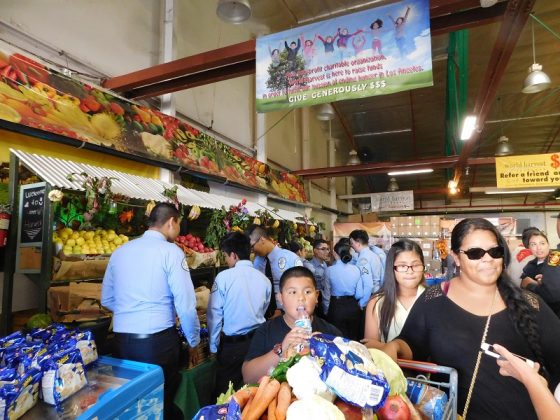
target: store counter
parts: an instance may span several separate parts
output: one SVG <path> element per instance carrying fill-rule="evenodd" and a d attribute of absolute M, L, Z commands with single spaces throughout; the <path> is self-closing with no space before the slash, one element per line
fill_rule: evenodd
<path fill-rule="evenodd" d="M 192 419 L 200 408 L 215 403 L 212 397 L 214 388 L 216 372 L 216 363 L 215 359 L 210 359 L 190 369 L 185 369 L 180 372 L 182 378 L 181 383 L 176 393 L 174 401 L 177 406 L 182 412 L 185 419 Z"/>

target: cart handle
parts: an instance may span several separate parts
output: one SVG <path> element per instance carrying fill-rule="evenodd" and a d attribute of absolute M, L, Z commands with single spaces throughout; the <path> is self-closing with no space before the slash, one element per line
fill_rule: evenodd
<path fill-rule="evenodd" d="M 454 369 L 449 367 L 443 366 L 428 362 L 417 361 L 401 359 L 397 360 L 398 365 L 402 368 L 408 368 L 423 372 L 430 373 L 444 373 L 449 374 L 456 369 Z"/>

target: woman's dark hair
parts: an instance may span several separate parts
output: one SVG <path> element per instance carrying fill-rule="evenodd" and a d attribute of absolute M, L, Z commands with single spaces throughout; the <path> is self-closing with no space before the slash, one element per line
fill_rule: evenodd
<path fill-rule="evenodd" d="M 240 232 L 230 232 L 223 237 L 220 244 L 220 249 L 224 252 L 228 254 L 235 253 L 240 260 L 249 260 L 251 251 L 250 240 L 248 236 Z"/>
<path fill-rule="evenodd" d="M 292 241 L 287 244 L 287 249 L 288 249 L 294 253 L 298 254 L 297 253 L 302 249 L 302 246 L 296 241 Z"/>
<path fill-rule="evenodd" d="M 370 28 L 370 29 L 374 29 L 374 26 L 377 22 L 378 28 L 381 28 L 383 25 L 383 21 L 381 19 L 377 19 L 371 23 Z"/>
<path fill-rule="evenodd" d="M 271 55 L 274 55 L 275 53 L 279 53 L 279 49 L 276 48 L 271 51 Z"/>
<path fill-rule="evenodd" d="M 369 236 L 365 230 L 355 229 L 357 230 L 354 230 L 350 233 L 349 238 L 353 239 L 353 240 L 362 244 L 363 245 L 368 245 L 369 240 Z"/>
<path fill-rule="evenodd" d="M 312 272 L 308 268 L 301 266 L 296 266 L 284 271 L 280 279 L 279 286 L 281 292 L 287 280 L 294 277 L 308 277 L 312 282 L 315 289 L 317 286 L 316 280 Z"/>
<path fill-rule="evenodd" d="M 529 241 L 532 236 L 534 236 L 535 232 L 538 234 L 540 231 L 538 228 L 534 227 L 528 227 L 523 230 L 522 234 L 522 238 L 521 238 L 523 246 L 526 248 L 529 248 Z"/>
<path fill-rule="evenodd" d="M 152 210 L 148 218 L 148 223 L 147 223 L 149 227 L 160 227 L 164 225 L 170 218 L 177 220 L 180 218 L 180 214 L 173 204 L 165 203 L 158 203 Z"/>
<path fill-rule="evenodd" d="M 509 265 L 510 257 L 510 253 L 506 241 L 494 225 L 487 220 L 482 218 L 466 218 L 461 221 L 454 227 L 451 237 L 451 248 L 454 253 L 458 255 L 465 237 L 469 234 L 476 230 L 481 230 L 491 232 L 495 237 L 499 246 L 504 247 L 504 263 L 502 272 L 498 278 L 497 283 L 499 292 L 506 305 L 508 315 L 518 333 L 524 336 L 537 361 L 541 365 L 543 376 L 548 377 L 544 363 L 544 359 L 542 349 L 540 343 L 540 331 L 536 320 L 537 310 L 529 301 L 529 297 L 524 294 L 528 293 L 514 285 L 504 269 Z"/>
<path fill-rule="evenodd" d="M 374 296 L 383 296 L 380 312 L 379 322 L 380 330 L 380 338 L 386 341 L 388 337 L 391 322 L 395 315 L 397 299 L 397 290 L 398 286 L 393 267 L 397 256 L 403 252 L 411 251 L 417 254 L 424 266 L 424 259 L 422 251 L 417 242 L 407 239 L 401 239 L 393 244 L 387 255 L 383 286 Z M 374 305 L 373 313 L 376 309 Z"/>
<path fill-rule="evenodd" d="M 340 240 L 335 244 L 334 249 L 335 253 L 340 257 L 341 261 L 345 264 L 349 263 L 352 259 L 351 248 L 348 241 L 344 238 Z"/>

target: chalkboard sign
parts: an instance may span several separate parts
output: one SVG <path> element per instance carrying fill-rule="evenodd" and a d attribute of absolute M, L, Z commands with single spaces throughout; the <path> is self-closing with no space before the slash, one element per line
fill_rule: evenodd
<path fill-rule="evenodd" d="M 34 244 L 42 242 L 43 228 L 43 218 L 45 198 L 45 192 L 46 188 L 45 183 L 25 185 L 21 187 L 20 200 L 20 230 L 19 245 Z"/>

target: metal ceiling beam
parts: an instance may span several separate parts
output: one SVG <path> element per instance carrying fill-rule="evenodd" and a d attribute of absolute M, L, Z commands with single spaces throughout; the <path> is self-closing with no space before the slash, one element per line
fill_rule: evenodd
<path fill-rule="evenodd" d="M 254 73 L 256 60 L 255 47 L 255 40 L 249 40 L 244 42 L 179 59 L 138 71 L 104 80 L 101 86 L 115 91 L 128 98 L 147 98 L 233 78 L 248 75 Z M 489 23 L 499 19 L 505 7 L 505 3 L 500 3 L 490 8 L 484 8 L 478 7 L 456 13 L 456 11 L 473 6 L 479 2 L 465 1 L 440 0 L 435 4 L 439 7 L 435 9 L 432 1 L 431 10 L 439 9 L 431 20 L 431 30 L 432 36 Z"/>
<path fill-rule="evenodd" d="M 485 8 L 479 7 L 447 15 L 431 18 L 431 35 L 435 36 L 450 32 L 458 31 L 463 29 L 467 29 L 495 22 L 501 19 L 507 7 L 507 3 L 499 3 L 489 8 Z"/>
<path fill-rule="evenodd" d="M 522 30 L 527 20 L 536 0 L 510 0 L 507 4 L 498 36 L 494 45 L 483 81 L 479 88 L 478 94 L 476 99 L 473 113 L 477 118 L 479 130 L 475 130 L 471 139 L 463 147 L 455 168 L 454 180 L 459 183 L 464 168 L 471 165 L 467 162 L 473 151 L 479 142 L 482 129 L 496 95 L 497 90 L 510 58 L 516 45 Z"/>
<path fill-rule="evenodd" d="M 187 75 L 193 75 L 219 69 L 230 78 L 237 77 L 235 66 L 241 63 L 252 62 L 254 73 L 255 55 L 255 40 L 249 40 L 244 42 L 183 58 L 120 76 L 115 77 L 108 79 L 103 82 L 103 87 L 120 92 L 127 92 L 140 87 L 151 85 Z M 233 71 L 229 68 L 233 66 Z"/>
<path fill-rule="evenodd" d="M 305 179 L 311 179 L 333 177 L 368 175 L 380 173 L 386 173 L 397 168 L 400 170 L 412 170 L 429 168 L 438 169 L 453 167 L 459 159 L 459 156 L 449 156 L 445 157 L 440 157 L 417 159 L 410 161 L 400 161 L 390 162 L 370 163 L 332 167 L 316 168 L 293 171 L 293 174 L 301 176 Z M 469 166 L 484 165 L 491 165 L 495 164 L 495 157 L 488 157 L 486 158 L 474 158 L 468 159 Z"/>

